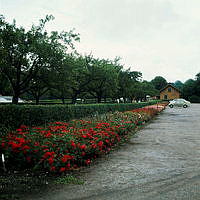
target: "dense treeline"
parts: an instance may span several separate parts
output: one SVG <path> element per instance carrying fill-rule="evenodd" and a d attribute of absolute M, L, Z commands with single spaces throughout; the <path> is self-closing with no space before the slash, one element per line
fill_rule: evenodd
<path fill-rule="evenodd" d="M 99 103 L 104 99 L 108 98 L 114 101 L 121 98 L 124 102 L 145 98 L 147 94 L 156 95 L 158 92 L 150 82 L 145 81 L 141 81 L 142 73 L 135 71 L 125 70 L 123 65 L 119 63 L 120 59 L 116 57 L 114 60 L 94 58 L 94 55 L 81 55 L 77 53 L 74 47 L 74 43 L 80 39 L 78 34 L 73 31 L 57 33 L 56 31 L 49 33 L 45 30 L 45 24 L 49 21 L 53 19 L 53 16 L 46 16 L 45 20 L 41 20 L 38 26 L 33 25 L 30 30 L 26 31 L 23 27 L 17 28 L 15 21 L 11 24 L 5 21 L 4 17 L 0 16 L 0 77 L 1 83 L 0 94 L 5 95 L 13 95 L 13 103 L 18 103 L 18 98 L 23 97 L 27 99 L 35 99 L 38 105 L 40 97 L 55 98 L 59 98 L 65 103 L 65 98 L 70 98 L 72 103 L 76 103 L 77 98 L 85 99 L 90 98 L 96 98 Z"/>
<path fill-rule="evenodd" d="M 137 71 L 132 71 L 124 67 L 120 62 L 120 58 L 117 57 L 113 60 L 101 58 L 95 58 L 92 54 L 88 55 L 80 55 L 76 50 L 74 44 L 80 40 L 79 34 L 75 33 L 71 30 L 67 32 L 58 32 L 54 31 L 50 33 L 45 30 L 45 25 L 54 17 L 47 15 L 45 19 L 41 19 L 38 26 L 33 25 L 27 32 L 23 27 L 17 27 L 15 20 L 11 24 L 5 21 L 4 17 L 0 15 L 0 94 L 3 95 L 13 96 L 13 104 L 18 103 L 18 98 L 21 97 L 28 100 L 33 98 L 38 105 L 40 99 L 61 99 L 64 104 L 66 99 L 70 99 L 73 104 L 79 99 L 95 99 L 99 103 L 109 98 L 110 101 L 115 102 L 120 99 L 123 102 L 129 102 L 143 100 L 148 96 L 155 96 L 159 95 L 159 90 L 168 83 L 163 77 L 158 76 L 150 82 L 146 81 L 142 81 L 142 73 Z M 184 93 L 184 97 L 188 98 L 199 98 L 199 74 L 196 80 L 189 80 L 184 84 L 179 85 Z"/>
<path fill-rule="evenodd" d="M 175 84 L 176 87 L 180 89 L 182 93 L 182 97 L 192 102 L 196 103 L 200 103 L 200 73 L 198 73 L 195 78 L 196 79 L 188 79 L 184 84 L 180 81 L 176 81 Z"/>

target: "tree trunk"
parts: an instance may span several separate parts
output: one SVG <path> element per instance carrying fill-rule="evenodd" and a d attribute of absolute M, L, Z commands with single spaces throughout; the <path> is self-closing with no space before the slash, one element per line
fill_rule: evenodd
<path fill-rule="evenodd" d="M 12 100 L 13 105 L 14 104 L 18 104 L 19 92 L 18 91 L 14 91 L 14 94 Z"/>
<path fill-rule="evenodd" d="M 36 105 L 39 105 L 39 96 L 36 96 L 35 99 L 36 101 Z"/>
<path fill-rule="evenodd" d="M 62 103 L 65 104 L 65 99 L 66 98 L 62 97 Z"/>
<path fill-rule="evenodd" d="M 101 103 L 101 99 L 102 99 L 101 95 L 98 95 L 97 100 L 98 103 Z"/>
<path fill-rule="evenodd" d="M 77 95 L 78 94 L 74 94 L 72 97 L 72 104 L 75 104 L 76 103 Z"/>

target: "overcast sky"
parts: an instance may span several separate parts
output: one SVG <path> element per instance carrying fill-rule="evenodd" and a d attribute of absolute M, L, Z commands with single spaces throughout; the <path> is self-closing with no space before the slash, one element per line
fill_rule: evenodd
<path fill-rule="evenodd" d="M 19 25 L 29 28 L 33 23 L 38 24 L 39 19 L 44 18 L 47 14 L 51 14 L 56 18 L 47 25 L 47 30 L 68 31 L 74 28 L 76 32 L 80 33 L 81 41 L 76 44 L 77 51 L 83 54 L 92 52 L 95 57 L 114 59 L 117 55 L 122 58 L 121 62 L 127 68 L 131 67 L 131 70 L 143 72 L 143 79 L 150 81 L 156 76 L 162 76 L 169 82 L 173 82 L 177 80 L 184 82 L 190 78 L 195 78 L 195 76 L 200 70 L 200 0 L 0 0 L 0 14 L 4 15 L 7 21 L 11 22 L 15 18 L 18 26 Z"/>

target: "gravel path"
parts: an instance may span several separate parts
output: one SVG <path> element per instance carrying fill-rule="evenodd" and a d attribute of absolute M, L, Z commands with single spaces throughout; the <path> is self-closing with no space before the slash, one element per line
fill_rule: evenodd
<path fill-rule="evenodd" d="M 41 193 L 33 196 L 25 198 L 31 200 L 115 200 L 160 200 L 165 199 L 174 200 L 178 199 L 183 200 L 200 200 L 200 104 L 192 104 L 190 108 L 185 109 L 181 108 L 166 109 L 143 129 L 138 132 L 137 135 L 132 138 L 128 144 L 124 144 L 120 149 L 114 151 L 105 157 L 100 159 L 92 166 L 81 170 L 80 179 L 85 180 L 84 185 L 69 185 L 61 186 L 45 194 Z"/>

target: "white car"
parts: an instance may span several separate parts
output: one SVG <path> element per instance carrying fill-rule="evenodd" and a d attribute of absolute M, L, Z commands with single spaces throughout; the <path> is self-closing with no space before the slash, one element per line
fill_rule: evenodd
<path fill-rule="evenodd" d="M 176 107 L 174 106 L 186 108 L 190 106 L 191 103 L 190 102 L 185 100 L 186 99 L 175 99 L 169 102 L 169 107 L 171 108 Z"/>
<path fill-rule="evenodd" d="M 2 97 L 0 97 L 0 103 L 10 103 L 10 101 Z"/>
<path fill-rule="evenodd" d="M 12 103 L 12 98 L 14 97 L 10 96 L 0 96 L 0 103 Z M 20 103 L 24 103 L 25 101 L 19 98 L 18 101 Z"/>

